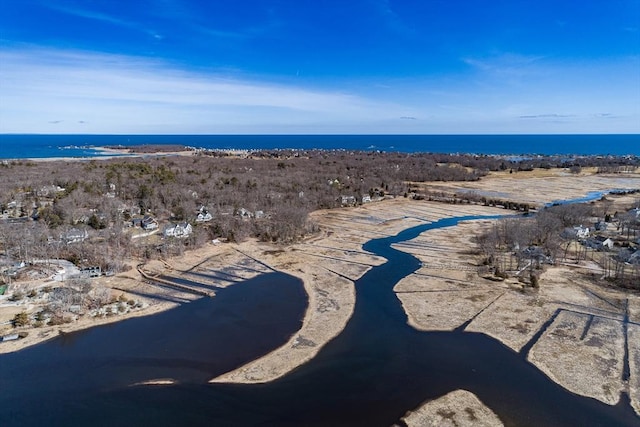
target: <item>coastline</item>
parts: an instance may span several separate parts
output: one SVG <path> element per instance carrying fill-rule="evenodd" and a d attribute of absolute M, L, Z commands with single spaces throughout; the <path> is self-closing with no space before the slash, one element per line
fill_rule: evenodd
<path fill-rule="evenodd" d="M 274 150 L 281 148 L 297 150 L 325 149 L 330 150 L 344 150 L 346 146 L 355 151 L 416 153 L 420 152 L 439 153 L 462 153 L 497 156 L 505 158 L 535 157 L 539 155 L 584 157 L 589 156 L 639 156 L 638 145 L 640 134 L 465 134 L 331 134 L 282 134 L 272 135 L 256 134 L 234 135 L 216 134 L 212 135 L 192 134 L 183 135 L 161 134 L 108 135 L 102 134 L 27 134 L 8 133 L 0 135 L 0 141 L 10 145 L 34 147 L 40 144 L 79 147 L 86 146 L 135 145 L 154 144 L 163 145 L 178 144 L 206 149 L 229 149 Z"/>
<path fill-rule="evenodd" d="M 36 157 L 14 158 L 2 159 L 2 161 L 12 162 L 13 161 L 28 161 L 38 163 L 46 163 L 59 161 L 62 162 L 72 162 L 77 161 L 84 162 L 98 160 L 105 160 L 133 158 L 165 157 L 176 156 L 183 156 L 187 157 L 192 156 L 196 153 L 190 150 L 149 153 L 137 152 L 128 148 L 119 149 L 104 147 L 92 147 L 91 150 L 99 154 L 92 156 L 72 156 L 50 157 Z"/>
<path fill-rule="evenodd" d="M 409 427 L 439 427 L 443 426 L 470 427 L 476 426 L 489 427 L 503 426 L 503 424 L 495 413 L 489 408 L 474 394 L 466 390 L 456 390 L 432 401 L 427 402 L 415 409 L 408 412 L 401 420 Z"/>

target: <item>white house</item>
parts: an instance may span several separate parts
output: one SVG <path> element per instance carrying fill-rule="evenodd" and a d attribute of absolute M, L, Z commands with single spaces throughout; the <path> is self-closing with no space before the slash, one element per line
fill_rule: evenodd
<path fill-rule="evenodd" d="M 581 225 L 579 226 L 574 228 L 576 235 L 577 238 L 581 239 L 588 238 L 590 234 L 590 231 L 588 227 L 584 227 Z"/>
<path fill-rule="evenodd" d="M 201 208 L 196 217 L 195 221 L 198 222 L 207 222 L 212 220 L 212 216 L 205 208 Z"/>
<path fill-rule="evenodd" d="M 362 196 L 362 202 L 363 204 L 368 203 L 369 203 L 373 200 L 371 200 L 371 196 L 369 195 L 366 195 Z"/>
<path fill-rule="evenodd" d="M 590 229 L 587 227 L 583 227 L 581 224 L 580 226 L 572 227 L 565 228 L 561 235 L 567 239 L 575 239 L 582 240 L 587 239 L 590 235 Z"/>
<path fill-rule="evenodd" d="M 356 204 L 356 198 L 353 196 L 346 196 L 342 195 L 340 201 L 341 199 L 341 205 L 344 206 L 355 206 Z"/>
<path fill-rule="evenodd" d="M 60 236 L 62 240 L 69 244 L 74 243 L 82 242 L 88 238 L 88 233 L 86 229 L 79 230 L 81 229 L 72 228 L 67 232 Z"/>
<path fill-rule="evenodd" d="M 241 217 L 242 218 L 251 218 L 252 216 L 251 212 L 244 208 L 239 208 L 237 211 L 237 215 Z"/>
<path fill-rule="evenodd" d="M 36 195 L 42 197 L 50 197 L 54 196 L 58 193 L 66 191 L 65 190 L 65 188 L 63 188 L 57 185 L 48 185 L 42 187 L 38 190 L 36 190 Z"/>
<path fill-rule="evenodd" d="M 163 233 L 164 237 L 168 237 L 185 238 L 189 236 L 193 231 L 192 226 L 188 223 L 185 222 L 177 224 L 172 224 L 168 225 L 164 228 Z"/>
<path fill-rule="evenodd" d="M 614 242 L 612 239 L 601 236 L 596 236 L 585 240 L 584 243 L 587 247 L 600 251 L 608 251 L 612 250 L 614 246 Z"/>
<path fill-rule="evenodd" d="M 602 247 L 603 249 L 612 250 L 614 246 L 614 243 L 612 239 L 608 238 L 605 239 L 605 240 L 601 242 Z"/>

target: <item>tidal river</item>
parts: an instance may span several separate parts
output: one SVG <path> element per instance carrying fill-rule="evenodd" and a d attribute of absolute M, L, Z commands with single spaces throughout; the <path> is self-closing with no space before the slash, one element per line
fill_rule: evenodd
<path fill-rule="evenodd" d="M 168 312 L 70 334 L 16 353 L 0 356 L 0 426 L 193 425 L 222 426 L 390 426 L 397 423 L 406 412 L 456 389 L 471 390 L 509 426 L 640 426 L 640 418 L 633 413 L 627 399 L 612 407 L 593 399 L 577 396 L 556 384 L 521 355 L 484 334 L 465 332 L 420 332 L 407 325 L 407 317 L 393 291 L 394 284 L 420 267 L 417 258 L 392 248 L 391 244 L 409 240 L 427 230 L 455 225 L 459 221 L 478 217 L 452 218 L 408 229 L 395 236 L 369 241 L 363 248 L 389 260 L 384 264 L 373 268 L 356 282 L 356 307 L 344 331 L 329 343 L 311 361 L 278 380 L 259 385 L 207 384 L 207 380 L 241 365 L 285 343 L 298 328 L 307 302 L 299 280 L 274 272 L 220 291 L 215 299 L 202 299 Z M 171 378 L 175 384 L 160 386 L 131 385 L 153 378 Z"/>

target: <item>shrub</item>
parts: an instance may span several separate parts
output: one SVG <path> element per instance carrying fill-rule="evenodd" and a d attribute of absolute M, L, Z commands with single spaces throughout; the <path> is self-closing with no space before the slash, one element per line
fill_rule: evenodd
<path fill-rule="evenodd" d="M 530 282 L 532 287 L 534 288 L 538 288 L 539 286 L 539 280 L 538 276 L 532 273 L 531 275 L 530 273 Z"/>
<path fill-rule="evenodd" d="M 25 295 L 24 294 L 24 293 L 20 291 L 17 291 L 13 293 L 11 297 L 9 297 L 9 301 L 18 301 L 23 299 Z"/>
<path fill-rule="evenodd" d="M 14 327 L 18 327 L 27 326 L 30 322 L 29 316 L 26 312 L 22 312 L 15 315 L 12 321 Z"/>
<path fill-rule="evenodd" d="M 49 325 L 53 326 L 60 325 L 65 323 L 64 319 L 62 316 L 58 316 L 56 315 L 51 318 L 49 322 Z"/>
<path fill-rule="evenodd" d="M 506 272 L 502 272 L 498 266 L 496 266 L 494 275 L 503 279 L 505 279 L 509 276 L 508 275 Z"/>

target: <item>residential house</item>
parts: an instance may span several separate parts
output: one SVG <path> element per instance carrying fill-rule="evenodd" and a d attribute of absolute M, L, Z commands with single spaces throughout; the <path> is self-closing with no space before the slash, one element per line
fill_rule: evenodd
<path fill-rule="evenodd" d="M 616 257 L 619 261 L 624 262 L 628 264 L 635 264 L 640 265 L 640 249 L 626 248 L 617 253 Z"/>
<path fill-rule="evenodd" d="M 68 244 L 81 242 L 85 240 L 89 237 L 88 233 L 86 229 L 81 229 L 73 228 L 61 235 L 61 240 Z"/>
<path fill-rule="evenodd" d="M 5 273 L 10 276 L 13 277 L 17 276 L 20 271 L 26 267 L 26 263 L 23 261 L 16 263 L 7 269 L 6 269 Z"/>
<path fill-rule="evenodd" d="M 39 197 L 55 197 L 56 194 L 65 191 L 65 188 L 63 188 L 57 185 L 48 185 L 40 188 L 41 189 L 36 190 L 36 195 Z"/>
<path fill-rule="evenodd" d="M 145 230 L 149 231 L 153 230 L 158 229 L 158 225 L 157 220 L 150 216 L 145 216 L 141 221 L 140 226 Z"/>
<path fill-rule="evenodd" d="M 597 222 L 596 222 L 594 227 L 596 231 L 606 231 L 608 227 L 608 223 L 607 223 L 604 221 L 599 221 Z"/>
<path fill-rule="evenodd" d="M 585 246 L 600 251 L 609 251 L 613 249 L 614 243 L 612 239 L 601 236 L 594 236 L 596 237 L 586 239 L 584 242 Z"/>
<path fill-rule="evenodd" d="M 3 217 L 6 219 L 10 217 L 19 217 L 20 215 L 20 209 L 21 205 L 16 201 L 12 201 L 7 203 L 6 208 L 2 213 Z"/>
<path fill-rule="evenodd" d="M 529 246 L 524 249 L 520 251 L 520 258 L 524 259 L 528 259 L 532 261 L 536 261 L 539 266 L 541 263 L 554 264 L 553 260 L 545 251 L 542 247 L 536 246 Z"/>
<path fill-rule="evenodd" d="M 89 267 L 85 267 L 80 269 L 80 276 L 84 278 L 91 278 L 100 277 L 102 274 L 101 267 L 99 266 L 93 266 Z"/>
<path fill-rule="evenodd" d="M 90 217 L 87 214 L 79 212 L 74 213 L 76 214 L 72 214 L 72 218 L 71 219 L 74 225 L 75 224 L 86 224 L 89 220 Z"/>
<path fill-rule="evenodd" d="M 369 203 L 372 201 L 370 195 L 364 195 L 362 198 L 362 204 Z"/>
<path fill-rule="evenodd" d="M 562 237 L 570 239 L 576 239 L 580 240 L 588 238 L 590 235 L 590 231 L 588 227 L 584 227 L 581 225 L 579 226 L 566 228 L 562 233 Z"/>
<path fill-rule="evenodd" d="M 355 206 L 356 204 L 356 198 L 353 196 L 347 196 L 343 195 L 340 199 L 342 207 L 343 206 Z"/>
<path fill-rule="evenodd" d="M 610 238 L 604 238 L 604 240 L 598 239 L 601 245 L 601 250 L 612 250 L 614 246 L 614 243 L 612 239 Z M 600 237 L 604 237 L 602 236 L 597 236 L 597 238 Z"/>
<path fill-rule="evenodd" d="M 204 206 L 202 206 L 199 210 L 195 220 L 197 222 L 206 222 L 211 221 L 213 217 L 212 216 Z"/>
<path fill-rule="evenodd" d="M 205 211 L 205 212 L 199 212 L 195 220 L 197 222 L 206 222 L 211 221 L 213 217 L 212 216 L 210 213 Z"/>
<path fill-rule="evenodd" d="M 239 208 L 236 213 L 237 213 L 237 215 L 244 219 L 251 218 L 252 216 L 251 212 L 244 208 Z"/>
<path fill-rule="evenodd" d="M 590 231 L 588 227 L 584 227 L 581 225 L 579 226 L 574 228 L 577 238 L 580 239 L 588 238 L 590 235 Z"/>
<path fill-rule="evenodd" d="M 189 236 L 193 231 L 192 227 L 189 223 L 183 222 L 184 223 L 172 224 L 168 225 L 164 228 L 163 233 L 164 237 L 168 237 L 185 238 Z"/>

